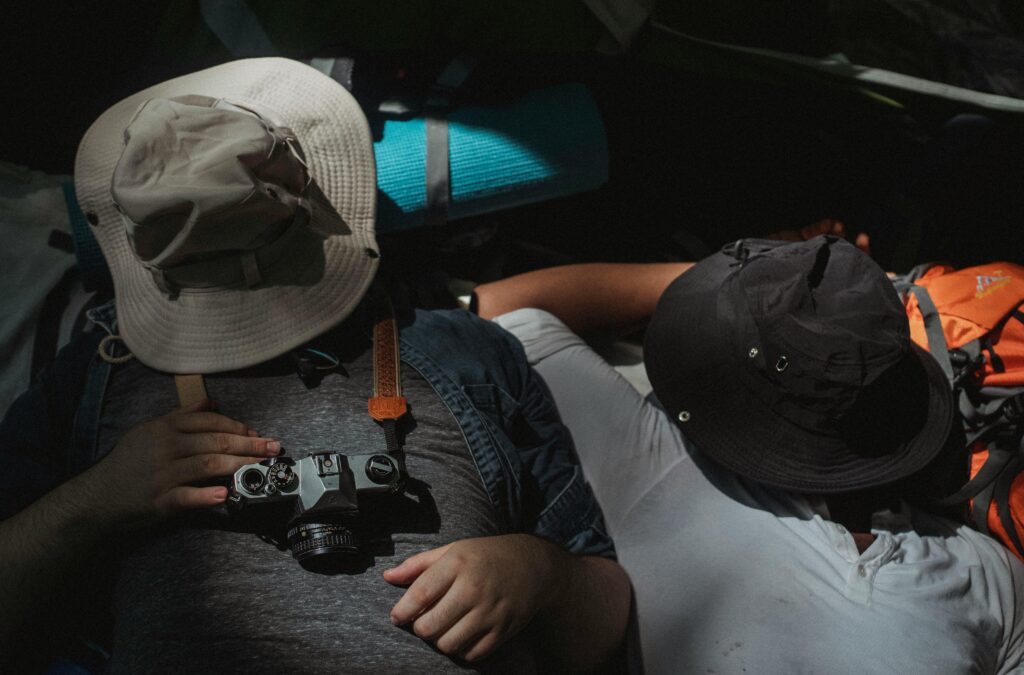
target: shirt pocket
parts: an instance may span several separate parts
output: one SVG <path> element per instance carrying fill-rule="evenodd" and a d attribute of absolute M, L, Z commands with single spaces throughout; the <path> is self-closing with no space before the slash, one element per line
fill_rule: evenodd
<path fill-rule="evenodd" d="M 462 385 L 462 390 L 476 408 L 483 412 L 489 413 L 502 419 L 506 428 L 513 428 L 518 422 L 522 415 L 519 403 L 514 397 L 499 386 L 491 383 Z"/>

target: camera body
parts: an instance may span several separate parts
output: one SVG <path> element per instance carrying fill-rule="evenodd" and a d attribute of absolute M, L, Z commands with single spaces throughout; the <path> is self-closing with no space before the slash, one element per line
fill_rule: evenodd
<path fill-rule="evenodd" d="M 396 493 L 402 488 L 401 472 L 396 460 L 387 454 L 377 453 L 347 455 L 334 452 L 313 453 L 300 460 L 282 457 L 243 466 L 234 473 L 229 490 L 228 506 L 235 510 L 285 501 L 295 501 L 295 513 L 288 526 L 288 540 L 293 556 L 302 564 L 330 561 L 349 567 L 364 556 L 359 536 L 358 515 L 358 495 L 368 493 Z"/>

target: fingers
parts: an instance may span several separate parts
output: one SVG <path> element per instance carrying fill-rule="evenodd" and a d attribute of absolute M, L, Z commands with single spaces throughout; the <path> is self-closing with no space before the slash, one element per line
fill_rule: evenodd
<path fill-rule="evenodd" d="M 222 454 L 264 458 L 279 455 L 281 450 L 281 444 L 277 440 L 220 432 L 213 433 L 198 433 L 182 435 L 175 447 L 175 456 L 184 457 L 202 454 Z"/>
<path fill-rule="evenodd" d="M 383 575 L 386 581 L 395 585 L 410 585 L 428 568 L 443 557 L 452 544 L 444 546 L 426 551 L 409 557 L 398 566 L 384 571 Z"/>
<path fill-rule="evenodd" d="M 239 457 L 222 454 L 200 454 L 173 461 L 167 471 L 167 485 L 174 487 L 230 476 L 243 466 L 260 461 L 260 457 Z"/>
<path fill-rule="evenodd" d="M 468 649 L 463 649 L 463 658 L 467 661 L 472 662 L 480 660 L 488 656 L 492 653 L 504 642 L 505 638 L 502 634 L 496 631 L 489 631 Z"/>
<path fill-rule="evenodd" d="M 855 246 L 864 252 L 865 254 L 869 255 L 871 254 L 870 245 L 870 238 L 868 234 L 863 232 L 858 234 L 855 240 Z"/>
<path fill-rule="evenodd" d="M 824 218 L 812 224 L 803 227 L 798 230 L 784 230 L 763 235 L 765 238 L 786 241 L 795 241 L 808 240 L 820 235 L 828 234 L 843 238 L 847 238 L 847 231 L 843 222 L 834 218 Z M 871 255 L 870 240 L 868 233 L 860 232 L 853 239 L 854 245 L 866 254 Z"/>
<path fill-rule="evenodd" d="M 475 610 L 468 613 L 436 640 L 435 645 L 443 653 L 450 655 L 459 655 L 465 660 L 471 662 L 482 660 L 491 654 L 511 636 L 508 627 L 496 626 L 486 612 L 481 610 Z"/>
<path fill-rule="evenodd" d="M 455 578 L 455 574 L 442 565 L 435 565 L 423 572 L 407 590 L 399 601 L 391 610 L 391 620 L 394 625 L 403 625 L 416 618 L 448 592 Z"/>
<path fill-rule="evenodd" d="M 828 217 L 811 224 L 800 228 L 800 238 L 804 240 L 808 240 L 817 236 L 829 234 L 839 237 L 845 237 L 845 227 L 842 222 L 834 218 Z"/>
<path fill-rule="evenodd" d="M 426 640 L 437 641 L 440 649 L 440 638 L 447 637 L 451 628 L 474 609 L 475 604 L 470 594 L 460 590 L 457 582 L 434 604 L 413 621 L 413 632 L 419 637 Z"/>
<path fill-rule="evenodd" d="M 226 499 L 228 492 L 227 488 L 222 486 L 202 487 L 180 486 L 166 492 L 155 501 L 158 510 L 168 513 L 184 510 L 216 506 L 222 503 Z"/>
<path fill-rule="evenodd" d="M 249 428 L 243 423 L 217 413 L 206 411 L 191 411 L 186 408 L 169 415 L 172 427 L 178 431 L 187 433 L 210 432 L 219 432 L 246 436 Z"/>
<path fill-rule="evenodd" d="M 794 230 L 780 230 L 782 231 L 772 232 L 762 236 L 766 239 L 785 241 L 800 241 L 804 239 L 801 232 Z"/>
<path fill-rule="evenodd" d="M 462 655 L 466 660 L 470 660 L 468 654 L 473 653 L 475 658 L 482 658 L 486 653 L 480 654 L 476 647 L 489 633 L 491 626 L 487 623 L 483 612 L 477 611 L 470 611 L 436 640 L 435 645 L 443 653 L 451 655 Z"/>

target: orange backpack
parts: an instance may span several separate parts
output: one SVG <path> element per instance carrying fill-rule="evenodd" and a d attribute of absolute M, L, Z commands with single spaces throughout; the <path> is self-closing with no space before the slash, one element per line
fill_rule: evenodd
<path fill-rule="evenodd" d="M 951 382 L 962 416 L 970 454 L 970 479 L 964 487 L 939 503 L 947 506 L 970 500 L 971 519 L 977 529 L 998 539 L 1024 560 L 1024 383 L 1024 267 L 1009 263 L 995 263 L 957 270 L 945 265 L 922 265 L 895 282 L 907 309 L 912 340 L 932 353 Z"/>

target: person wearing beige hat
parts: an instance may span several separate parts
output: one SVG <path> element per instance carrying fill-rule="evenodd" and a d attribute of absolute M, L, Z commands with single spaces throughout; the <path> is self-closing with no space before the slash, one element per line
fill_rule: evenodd
<path fill-rule="evenodd" d="M 113 273 L 115 300 L 91 312 L 94 329 L 77 339 L 6 415 L 0 434 L 0 659 L 22 658 L 32 629 L 57 623 L 90 636 L 97 607 L 114 615 L 108 672 L 442 672 L 473 668 L 522 672 L 598 667 L 617 651 L 626 629 L 630 590 L 553 403 L 510 334 L 468 313 L 394 309 L 376 275 L 380 256 L 374 234 L 376 187 L 372 145 L 366 119 L 347 90 L 309 66 L 283 59 L 250 59 L 222 65 L 156 85 L 113 105 L 91 126 L 80 144 L 75 173 L 77 195 Z"/>

